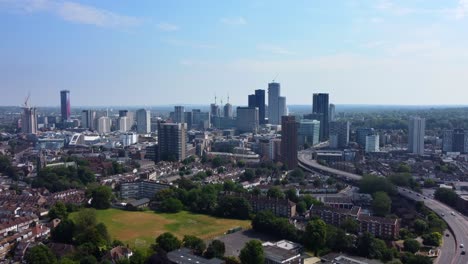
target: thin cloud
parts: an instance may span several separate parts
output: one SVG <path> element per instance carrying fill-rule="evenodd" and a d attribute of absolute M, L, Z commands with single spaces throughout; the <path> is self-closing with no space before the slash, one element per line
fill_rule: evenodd
<path fill-rule="evenodd" d="M 245 18 L 241 17 L 223 17 L 225 18 L 221 18 L 220 21 L 221 23 L 234 26 L 239 25 L 243 25 L 247 24 L 247 22 Z"/>
<path fill-rule="evenodd" d="M 459 0 L 458 5 L 455 9 L 455 18 L 458 19 L 462 19 L 467 15 L 468 11 L 468 0 Z"/>
<path fill-rule="evenodd" d="M 293 55 L 296 53 L 289 50 L 279 46 L 271 45 L 258 45 L 257 48 L 259 50 L 275 54 L 282 55 Z"/>
<path fill-rule="evenodd" d="M 142 23 L 141 19 L 134 17 L 122 15 L 103 9 L 70 1 L 31 0 L 0 0 L 0 7 L 8 9 L 14 12 L 37 13 L 43 12 L 52 14 L 66 21 L 78 24 L 92 25 L 105 28 L 114 28 L 135 26 Z"/>
<path fill-rule="evenodd" d="M 157 28 L 161 31 L 169 32 L 178 31 L 180 29 L 179 26 L 178 26 L 174 24 L 164 22 L 160 22 L 162 23 L 157 24 Z"/>
<path fill-rule="evenodd" d="M 172 46 L 181 47 L 185 47 L 203 49 L 212 49 L 217 47 L 214 45 L 209 44 L 205 43 L 200 43 L 189 41 L 182 40 L 178 39 L 174 39 L 170 38 L 172 39 L 164 39 L 162 40 L 163 42 Z"/>

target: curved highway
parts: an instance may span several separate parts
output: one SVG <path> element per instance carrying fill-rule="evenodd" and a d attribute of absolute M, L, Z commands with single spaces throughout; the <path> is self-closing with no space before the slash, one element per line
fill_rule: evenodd
<path fill-rule="evenodd" d="M 436 261 L 442 264 L 468 264 L 468 255 L 462 255 L 462 252 L 466 250 L 465 248 L 460 248 L 462 243 L 466 248 L 468 245 L 468 218 L 462 215 L 446 205 L 438 201 L 413 192 L 407 189 L 402 188 L 398 188 L 399 194 L 416 201 L 423 201 L 427 207 L 441 216 L 445 220 L 453 234 L 456 243 L 454 243 L 452 238 L 447 239 L 444 234 L 444 242 L 446 243 L 442 248 L 441 256 Z M 300 151 L 298 155 L 299 166 L 304 169 L 311 172 L 319 171 L 324 172 L 349 179 L 354 181 L 362 178 L 362 176 L 355 174 L 342 171 L 327 167 L 319 164 L 314 160 L 311 159 L 311 151 Z M 453 211 L 455 215 L 452 214 Z"/>

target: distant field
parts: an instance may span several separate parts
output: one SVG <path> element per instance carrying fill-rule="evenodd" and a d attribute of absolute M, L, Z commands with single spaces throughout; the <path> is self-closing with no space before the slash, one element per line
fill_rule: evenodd
<path fill-rule="evenodd" d="M 154 242 L 156 237 L 165 232 L 170 232 L 181 238 L 185 235 L 192 235 L 197 236 L 203 239 L 210 239 L 221 235 L 231 228 L 238 226 L 249 229 L 251 225 L 249 220 L 236 220 L 219 218 L 183 211 L 175 214 L 155 213 L 151 211 L 137 212 L 126 211 L 115 209 L 109 209 L 105 210 L 97 210 L 97 214 L 98 222 L 104 223 L 107 227 L 112 239 L 117 239 L 122 241 L 132 247 L 145 248 Z M 72 213 L 71 218 L 74 218 Z"/>

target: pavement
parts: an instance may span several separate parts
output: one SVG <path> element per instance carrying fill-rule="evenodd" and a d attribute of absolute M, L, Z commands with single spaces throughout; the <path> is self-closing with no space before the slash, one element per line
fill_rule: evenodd
<path fill-rule="evenodd" d="M 450 207 L 432 198 L 433 197 L 430 191 L 424 191 L 422 195 L 403 188 L 397 188 L 400 194 L 410 199 L 417 201 L 423 201 L 427 207 L 443 218 L 446 222 L 452 235 L 448 237 L 443 234 L 444 242 L 441 248 L 441 253 L 435 262 L 442 264 L 468 264 L 468 255 L 462 255 L 462 252 L 466 249 L 459 246 L 462 244 L 468 248 L 468 218 Z M 319 164 L 314 160 L 311 159 L 311 152 L 306 150 L 298 153 L 298 159 L 301 167 L 309 171 L 317 170 L 327 172 L 341 177 L 345 177 L 351 180 L 358 180 L 362 178 L 362 176 L 330 168 Z"/>

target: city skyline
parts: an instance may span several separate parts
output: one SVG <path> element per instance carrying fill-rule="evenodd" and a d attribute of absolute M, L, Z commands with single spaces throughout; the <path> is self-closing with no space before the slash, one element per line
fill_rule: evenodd
<path fill-rule="evenodd" d="M 0 42 L 0 93 L 0 105 L 19 105 L 30 91 L 33 105 L 56 106 L 56 93 L 61 90 L 73 91 L 73 105 L 86 106 L 100 106 L 104 97 L 114 105 L 206 104 L 213 102 L 215 94 L 225 102 L 228 94 L 233 105 L 245 105 L 245 94 L 256 89 L 267 89 L 267 84 L 273 80 L 280 83 L 290 105 L 310 104 L 308 97 L 314 93 L 333 93 L 335 104 L 444 105 L 464 105 L 468 93 L 464 87 L 468 77 L 464 72 L 468 64 L 468 54 L 465 50 L 468 40 L 464 33 L 467 23 L 468 6 L 464 0 L 439 1 L 340 1 L 332 3 L 325 1 L 287 3 L 264 1 L 245 1 L 234 3 L 211 1 L 201 3 L 142 1 L 137 5 L 125 2 L 101 1 L 0 0 L 0 33 L 5 41 Z"/>

